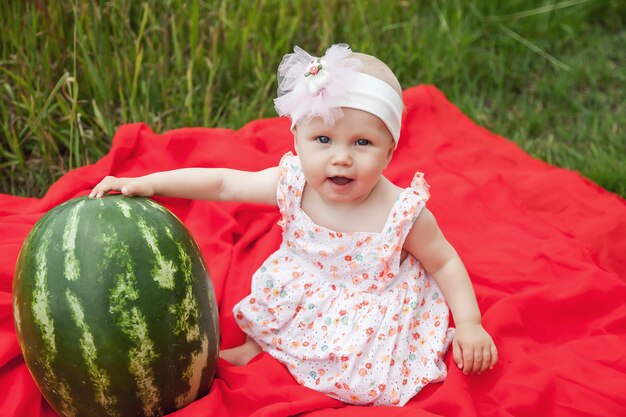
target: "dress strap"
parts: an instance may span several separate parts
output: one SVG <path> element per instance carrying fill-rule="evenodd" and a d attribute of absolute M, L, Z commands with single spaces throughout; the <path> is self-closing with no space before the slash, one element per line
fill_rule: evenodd
<path fill-rule="evenodd" d="M 283 218 L 279 221 L 279 225 L 285 230 L 288 224 L 295 219 L 294 212 L 296 208 L 300 206 L 305 180 L 299 157 L 288 151 L 281 159 L 279 166 L 279 178 L 276 197 L 279 209 Z"/>
<path fill-rule="evenodd" d="M 416 172 L 410 186 L 402 191 L 397 202 L 393 207 L 389 224 L 387 230 L 388 234 L 392 235 L 397 245 L 402 247 L 407 236 L 430 196 L 428 183 L 426 182 L 422 173 Z"/>

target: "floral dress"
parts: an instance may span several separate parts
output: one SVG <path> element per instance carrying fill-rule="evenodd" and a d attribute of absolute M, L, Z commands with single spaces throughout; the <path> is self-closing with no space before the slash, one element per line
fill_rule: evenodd
<path fill-rule="evenodd" d="M 301 210 L 300 203 L 305 181 L 298 156 L 288 153 L 281 159 L 277 200 L 282 216 L 283 240 L 280 248 L 267 259 L 252 278 L 251 294 L 239 302 L 233 310 L 239 326 L 267 352 L 285 365 L 300 384 L 351 404 L 403 405 L 428 383 L 442 381 L 447 375 L 443 357 L 455 330 L 448 327 L 449 309 L 436 283 L 410 254 L 401 262 L 403 242 L 429 196 L 428 186 L 420 172 L 416 174 L 410 187 L 403 190 L 393 206 L 382 232 L 337 232 L 317 225 Z"/>

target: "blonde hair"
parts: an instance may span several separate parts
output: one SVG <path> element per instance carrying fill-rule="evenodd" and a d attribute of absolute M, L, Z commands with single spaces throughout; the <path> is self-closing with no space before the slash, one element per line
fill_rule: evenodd
<path fill-rule="evenodd" d="M 363 63 L 363 67 L 360 72 L 377 78 L 386 83 L 394 89 L 398 95 L 402 98 L 402 89 L 400 83 L 391 69 L 381 60 L 371 55 L 356 52 L 352 52 L 349 56 L 358 59 Z"/>

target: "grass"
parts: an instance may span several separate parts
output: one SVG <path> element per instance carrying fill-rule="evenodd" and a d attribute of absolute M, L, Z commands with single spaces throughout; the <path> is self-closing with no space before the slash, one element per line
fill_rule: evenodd
<path fill-rule="evenodd" d="M 252 119 L 275 116 L 271 101 L 276 87 L 275 70 L 282 56 L 297 44 L 316 54 L 335 42 L 348 42 L 354 49 L 379 56 L 394 69 L 404 87 L 426 82 L 437 86 L 468 115 L 483 126 L 513 140 L 532 155 L 553 164 L 575 170 L 609 190 L 626 197 L 626 96 L 626 4 L 620 0 L 508 1 L 424 1 L 254 0 L 237 2 L 224 0 L 86 1 L 9 1 L 0 11 L 0 193 L 41 197 L 53 181 L 69 170 L 95 161 L 108 151 L 115 129 L 124 122 L 145 121 L 157 132 L 184 126 L 239 127 Z"/>

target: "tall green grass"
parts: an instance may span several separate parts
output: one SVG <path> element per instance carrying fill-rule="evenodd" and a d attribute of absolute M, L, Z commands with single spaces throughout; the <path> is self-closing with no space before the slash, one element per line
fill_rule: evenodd
<path fill-rule="evenodd" d="M 399 1 L 395 2 L 320 0 L 189 1 L 177 0 L 143 1 L 7 1 L 0 10 L 0 192 L 40 197 L 54 180 L 72 168 L 91 163 L 106 153 L 115 130 L 122 122 L 145 121 L 158 131 L 185 126 L 216 126 L 236 128 L 251 120 L 275 115 L 271 102 L 276 87 L 275 70 L 283 55 L 297 44 L 316 54 L 336 42 L 348 42 L 356 50 L 377 55 L 394 69 L 404 87 L 426 82 L 437 86 L 468 115 L 487 128 L 516 141 L 526 151 L 553 164 L 577 170 L 605 188 L 626 196 L 625 84 L 626 80 L 626 3 L 619 0 L 511 1 Z"/>

